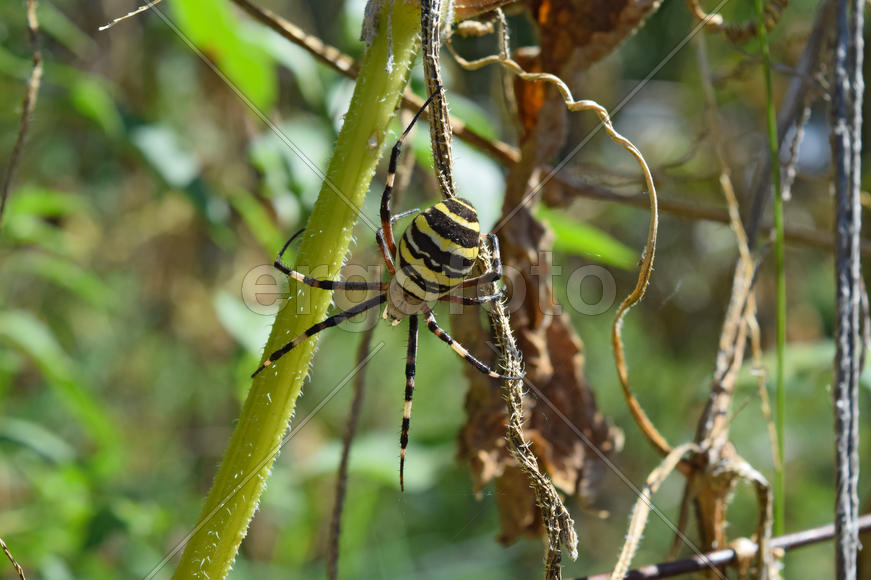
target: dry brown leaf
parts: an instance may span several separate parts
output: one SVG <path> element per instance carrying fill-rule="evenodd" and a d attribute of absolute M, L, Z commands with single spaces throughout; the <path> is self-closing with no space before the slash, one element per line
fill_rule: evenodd
<path fill-rule="evenodd" d="M 508 286 L 519 285 L 526 289 L 521 303 L 510 303 L 511 323 L 526 365 L 529 395 L 524 399 L 525 434 L 543 469 L 563 492 L 580 496 L 582 503 L 590 503 L 602 471 L 601 459 L 619 450 L 623 433 L 609 425 L 597 408 L 594 395 L 584 377 L 583 346 L 567 315 L 559 312 L 550 282 L 552 235 L 521 202 L 538 183 L 538 168 L 559 151 L 566 141 L 566 106 L 559 92 L 544 83 L 516 81 L 514 85 L 520 125 L 521 160 L 509 171 L 504 212 L 511 217 L 498 233 L 502 246 L 502 258 L 508 272 L 517 273 Z M 526 71 L 555 73 L 567 80 L 575 80 L 589 65 L 607 54 L 642 23 L 660 4 L 659 0 L 586 3 L 567 0 L 526 0 L 543 41 L 540 49 L 517 49 L 513 56 Z M 471 386 L 466 402 L 468 421 L 459 436 L 459 457 L 470 465 L 476 491 L 495 481 L 502 525 L 500 540 L 507 544 L 524 535 L 542 535 L 542 525 L 528 481 L 513 463 L 505 445 L 505 407 L 498 385 L 473 370 L 467 373 Z M 476 313 L 455 317 L 453 331 L 461 341 L 471 344 L 481 344 L 489 339 Z M 490 355 L 487 362 L 497 362 Z"/>
<path fill-rule="evenodd" d="M 552 286 L 540 282 L 549 280 L 550 262 L 539 257 L 550 255 L 543 250 L 552 246 L 552 234 L 525 209 L 521 209 L 507 224 L 502 236 L 503 262 L 514 272 L 523 272 L 520 278 L 510 282 L 525 286 L 525 298 L 521 304 L 511 304 L 511 322 L 526 364 L 529 394 L 524 401 L 526 413 L 525 434 L 541 464 L 556 486 L 568 494 L 578 494 L 583 504 L 590 503 L 602 469 L 599 454 L 613 454 L 622 439 L 622 433 L 611 427 L 596 408 L 594 395 L 584 379 L 582 344 L 565 314 L 554 314 L 555 301 Z M 502 526 L 500 540 L 508 544 L 522 536 L 541 534 L 541 520 L 527 479 L 514 464 L 507 451 L 505 440 L 505 405 L 498 386 L 472 369 L 470 390 L 466 400 L 468 420 L 460 434 L 459 457 L 469 464 L 476 490 L 480 491 L 491 481 L 495 481 Z M 480 344 L 488 339 L 476 314 L 455 317 L 453 332 L 461 341 Z M 585 440 L 596 446 L 598 453 L 590 450 Z"/>
<path fill-rule="evenodd" d="M 464 20 L 475 18 L 481 15 L 492 11 L 500 7 L 504 7 L 517 1 L 518 0 L 460 0 L 453 3 L 454 17 L 454 22 L 460 22 Z"/>
<path fill-rule="evenodd" d="M 566 69 L 576 71 L 585 69 L 610 53 L 624 40 L 633 34 L 660 5 L 662 0 L 605 0 L 593 1 L 567 0 L 525 0 L 527 5 L 538 28 L 541 48 L 543 70 L 562 76 Z"/>

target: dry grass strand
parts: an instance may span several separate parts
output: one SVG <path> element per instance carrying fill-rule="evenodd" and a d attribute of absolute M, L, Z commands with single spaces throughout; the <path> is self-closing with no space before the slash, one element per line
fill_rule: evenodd
<path fill-rule="evenodd" d="M 111 28 L 117 24 L 132 18 L 133 17 L 150 9 L 161 2 L 163 0 L 155 0 L 147 2 L 146 4 L 140 6 L 123 16 L 119 17 L 104 25 L 98 28 L 98 31 L 104 31 Z"/>
<path fill-rule="evenodd" d="M 699 453 L 699 447 L 693 443 L 685 443 L 671 450 L 660 463 L 649 475 L 642 491 L 633 507 L 625 542 L 622 548 L 617 564 L 611 574 L 611 580 L 622 580 L 625 576 L 636 553 L 652 507 L 652 496 L 669 475 L 680 463 L 688 452 Z"/>
<path fill-rule="evenodd" d="M 24 570 L 16 560 L 12 554 L 8 547 L 2 538 L 0 538 L 0 547 L 6 556 L 13 566 L 20 580 L 26 580 Z"/>

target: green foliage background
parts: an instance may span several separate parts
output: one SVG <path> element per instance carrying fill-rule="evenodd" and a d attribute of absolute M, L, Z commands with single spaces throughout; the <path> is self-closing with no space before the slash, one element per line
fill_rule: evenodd
<path fill-rule="evenodd" d="M 146 577 L 192 527 L 234 423 L 272 319 L 246 307 L 241 293 L 248 274 L 271 260 L 288 235 L 304 225 L 320 183 L 318 176 L 268 129 L 181 39 L 187 38 L 300 147 L 314 166 L 324 169 L 353 84 L 249 19 L 224 0 L 170 0 L 160 7 L 181 35 L 150 13 L 100 34 L 96 28 L 133 8 L 131 3 L 58 0 L 39 5 L 46 67 L 42 90 L 0 240 L 0 533 L 32 578 Z M 504 548 L 497 543 L 498 522 L 492 488 L 475 498 L 465 468 L 454 463 L 454 438 L 464 419 L 462 362 L 428 333 L 423 333 L 404 495 L 398 492 L 398 435 L 402 402 L 405 332 L 384 324 L 374 334 L 385 345 L 367 370 L 367 398 L 352 463 L 340 568 L 346 578 L 534 578 L 540 574 L 540 544 L 532 539 Z M 673 443 L 690 439 L 706 395 L 736 252 L 727 227 L 664 216 L 652 291 L 625 327 L 631 378 L 647 411 Z M 830 395 L 833 267 L 830 257 L 820 250 L 792 247 L 786 252 L 789 290 L 787 530 L 828 523 L 833 505 Z M 352 389 L 346 387 L 306 424 L 283 450 L 233 572 L 233 578 L 324 577 L 324 548 L 338 454 Z M 696 141 L 704 126 L 695 54 L 686 46 L 614 117 L 619 131 L 632 138 L 655 168 L 699 149 L 686 163 L 661 174 L 662 195 L 712 204 L 721 204 L 711 151 Z M 648 215 L 639 209 L 581 200 L 567 210 L 541 212 L 558 234 L 554 262 L 563 270 L 555 285 L 565 306 L 567 276 L 580 265 L 601 263 L 613 274 L 619 297 L 633 286 L 633 252 L 642 247 Z M 667 3 L 640 32 L 588 75 L 582 95 L 612 107 L 680 41 L 692 25 L 683 3 Z M 634 428 L 619 392 L 607 336 L 614 310 L 587 317 L 568 308 L 585 343 L 586 371 L 602 411 L 626 432 L 626 446 L 615 464 L 637 483 L 658 461 Z M 612 512 L 607 521 L 577 510 L 581 555 L 565 576 L 605 571 L 616 558 L 634 494 L 606 473 L 596 507 Z M 0 152 L 11 151 L 29 60 L 21 2 L 0 3 Z M 482 133 L 512 140 L 513 129 L 498 98 L 499 72 L 465 74 L 445 64 L 452 111 Z M 755 68 L 720 87 L 719 101 L 735 132 L 734 163 L 746 168 L 764 145 L 764 97 Z M 787 211 L 787 223 L 830 229 L 831 202 L 826 190 L 825 109 L 814 110 L 808 145 L 819 158 L 805 164 Z M 324 334 L 295 418 L 301 422 L 353 367 L 360 322 Z M 356 57 L 363 3 L 263 3 Z M 459 190 L 476 204 L 488 229 L 499 214 L 505 169 L 461 143 L 456 144 Z M 771 448 L 748 368 L 736 400 L 733 436 L 740 453 L 770 477 Z M 793 64 L 814 12 L 810 2 L 794 2 L 772 37 L 776 60 Z M 586 146 L 566 171 L 632 171 L 631 161 L 600 135 Z M 400 208 L 424 206 L 435 198 L 425 131 L 418 131 L 411 148 L 420 163 Z M 826 577 L 831 569 L 831 548 L 824 544 L 788 556 L 786 577 Z M 767 347 L 773 336 L 773 276 L 768 262 L 759 276 L 760 316 Z M 637 563 L 660 560 L 671 538 L 666 525 L 653 518 Z M 732 535 L 750 535 L 755 511 L 749 491 L 741 489 L 732 510 Z M 744 57 L 717 37 L 708 44 L 715 69 L 729 73 Z M 372 233 L 359 226 L 352 263 L 378 264 Z M 676 477 L 657 497 L 657 506 L 674 518 L 682 489 Z M 380 170 L 367 200 L 366 214 L 374 218 L 385 169 Z M 571 119 L 575 141 L 594 125 L 591 118 Z M 535 41 L 520 17 L 513 22 L 519 44 Z M 479 55 L 491 51 L 488 41 L 467 41 L 460 48 Z M 750 16 L 753 7 L 735 4 L 731 18 Z M 412 88 L 422 93 L 421 73 L 415 70 Z M 584 296 L 595 303 L 597 289 L 584 286 Z M 780 95 L 789 77 L 774 76 Z M 0 578 L 12 578 L 11 568 L 0 566 Z M 868 409 L 867 375 L 861 401 Z M 171 562 L 154 577 L 169 577 Z"/>

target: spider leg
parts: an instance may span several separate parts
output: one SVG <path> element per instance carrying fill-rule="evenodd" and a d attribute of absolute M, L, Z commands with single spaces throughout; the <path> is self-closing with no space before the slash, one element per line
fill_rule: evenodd
<path fill-rule="evenodd" d="M 463 288 L 496 281 L 502 278 L 503 273 L 502 268 L 501 257 L 498 239 L 495 234 L 491 233 L 486 235 L 491 246 L 493 271 L 483 275 L 466 279 L 458 286 Z"/>
<path fill-rule="evenodd" d="M 395 276 L 395 265 L 393 257 L 386 244 L 383 227 L 377 230 L 376 235 L 376 241 L 380 249 L 387 268 L 388 272 L 391 277 Z M 399 219 L 418 212 L 420 210 L 415 208 L 392 216 L 390 218 L 391 224 Z"/>
<path fill-rule="evenodd" d="M 391 256 L 396 255 L 396 248 L 392 225 L 390 206 L 390 201 L 392 193 L 398 161 L 403 141 L 423 112 L 435 97 L 440 94 L 440 90 L 436 90 L 426 101 L 417 112 L 412 120 L 394 145 L 390 157 L 384 192 L 382 194 L 380 210 L 381 225 L 384 232 L 383 237 L 388 251 Z"/>
<path fill-rule="evenodd" d="M 379 295 L 367 300 L 344 311 L 338 313 L 314 325 L 298 336 L 277 350 L 273 352 L 251 376 L 253 378 L 267 367 L 275 362 L 306 339 L 314 335 L 327 328 L 333 327 L 343 321 L 356 315 L 379 305 L 386 301 L 386 294 L 379 294 Z"/>
<path fill-rule="evenodd" d="M 429 307 L 425 307 L 423 311 L 425 316 L 428 329 L 440 339 L 449 345 L 456 353 L 474 366 L 481 372 L 493 378 L 513 380 L 518 380 L 523 377 L 508 376 L 496 372 L 469 353 L 467 349 L 454 339 L 446 332 L 438 326 L 433 312 Z"/>
<path fill-rule="evenodd" d="M 400 442 L 401 449 L 400 454 L 400 485 L 401 491 L 404 491 L 404 465 L 409 431 L 412 406 L 412 400 L 414 389 L 414 381 L 416 370 L 416 365 L 418 338 L 418 315 L 413 315 L 409 317 L 409 329 L 406 367 L 405 404 L 404 402 Z"/>
<path fill-rule="evenodd" d="M 448 302 L 457 303 L 465 305 L 478 305 L 504 298 L 507 289 L 502 288 L 498 293 L 484 296 L 476 297 L 452 295 L 449 294 L 439 297 L 438 300 Z"/>
<path fill-rule="evenodd" d="M 388 283 L 380 282 L 356 281 L 352 282 L 346 281 L 336 281 L 313 278 L 294 270 L 287 266 L 282 262 L 283 255 L 289 246 L 299 235 L 303 233 L 304 229 L 301 229 L 292 236 L 284 245 L 275 260 L 274 267 L 289 277 L 297 281 L 312 287 L 327 290 L 385 290 Z"/>
<path fill-rule="evenodd" d="M 379 228 L 376 233 L 376 240 L 382 255 L 386 267 L 391 278 L 395 276 L 395 265 L 394 260 L 385 240 L 383 228 Z"/>

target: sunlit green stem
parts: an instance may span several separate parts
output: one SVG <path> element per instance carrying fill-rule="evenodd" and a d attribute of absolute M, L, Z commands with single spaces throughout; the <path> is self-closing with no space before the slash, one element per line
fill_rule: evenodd
<path fill-rule="evenodd" d="M 779 146 L 770 70 L 770 56 L 768 39 L 764 19 L 762 0 L 755 0 L 766 90 L 768 134 L 771 160 L 771 178 L 774 189 L 774 223 L 776 235 L 775 246 L 775 261 L 777 284 L 776 349 L 777 356 L 776 373 L 776 411 L 777 455 L 774 492 L 774 535 L 778 536 L 784 533 L 785 512 L 784 507 L 785 498 L 784 453 L 786 399 L 784 381 L 784 359 L 786 327 L 786 287 L 784 263 L 783 199 L 781 193 Z"/>
<path fill-rule="evenodd" d="M 417 51 L 420 20 L 418 3 L 396 0 L 380 5 L 377 23 L 377 32 L 363 59 L 354 94 L 327 171 L 327 177 L 314 208 L 299 252 L 298 263 L 311 267 L 327 266 L 330 278 L 337 275 L 348 248 L 353 228 L 388 133 L 388 129 Z M 173 577 L 218 579 L 226 576 L 255 511 L 311 361 L 315 345 L 313 338 L 305 342 L 260 374 L 254 381 L 195 530 L 189 540 Z M 293 300 L 277 315 L 265 352 L 270 352 L 324 318 L 331 300 L 330 292 L 302 286 L 290 289 Z M 347 364 L 349 372 L 353 365 L 348 360 L 336 359 L 337 364 Z M 388 51 L 392 53 L 392 66 L 388 65 Z"/>

